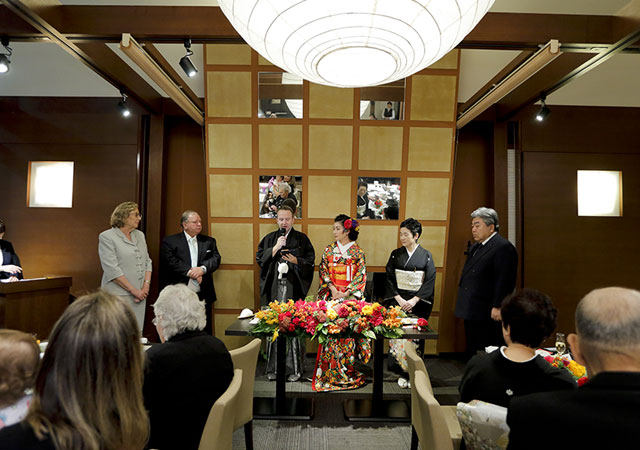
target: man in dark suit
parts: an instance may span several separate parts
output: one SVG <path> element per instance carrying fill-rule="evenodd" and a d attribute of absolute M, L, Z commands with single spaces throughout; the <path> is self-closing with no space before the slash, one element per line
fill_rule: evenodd
<path fill-rule="evenodd" d="M 503 341 L 500 326 L 500 306 L 503 299 L 514 291 L 517 275 L 518 256 L 515 247 L 507 240 L 498 234 L 499 224 L 497 212 L 490 208 L 482 207 L 472 212 L 472 233 L 475 243 L 470 249 L 460 279 L 455 312 L 455 316 L 464 320 L 467 353 L 469 357 L 489 345 L 502 345 Z"/>
<path fill-rule="evenodd" d="M 577 334 L 568 335 L 568 340 L 574 360 L 586 367 L 589 381 L 576 390 L 539 393 L 515 398 L 510 403 L 507 420 L 510 430 L 508 449 L 564 449 L 569 445 L 576 448 L 589 449 L 595 448 L 612 449 L 635 448 L 640 441 L 640 428 L 638 424 L 638 412 L 640 408 L 640 291 L 615 287 L 595 290 L 586 295 L 579 303 L 575 314 Z"/>
<path fill-rule="evenodd" d="M 23 278 L 21 265 L 18 257 L 14 250 L 12 243 L 3 239 L 6 229 L 4 222 L 1 218 L 0 221 L 0 279 L 7 279 L 10 281 L 17 281 Z"/>
<path fill-rule="evenodd" d="M 181 222 L 183 231 L 179 233 L 165 237 L 162 242 L 160 253 L 160 285 L 161 289 L 168 285 L 175 284 L 184 284 L 199 295 L 200 299 L 205 300 L 207 321 L 205 331 L 212 334 L 212 305 L 216 298 L 212 277 L 213 272 L 220 266 L 221 257 L 217 249 L 215 238 L 200 234 L 202 227 L 201 218 L 197 212 L 189 210 L 182 214 Z"/>

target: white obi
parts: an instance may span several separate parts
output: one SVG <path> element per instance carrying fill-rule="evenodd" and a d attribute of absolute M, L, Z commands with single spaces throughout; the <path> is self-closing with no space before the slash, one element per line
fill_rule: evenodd
<path fill-rule="evenodd" d="M 424 271 L 408 271 L 396 269 L 395 272 L 397 283 L 398 288 L 403 290 L 410 291 L 415 291 L 419 290 L 422 285 L 424 279 L 425 273 Z"/>

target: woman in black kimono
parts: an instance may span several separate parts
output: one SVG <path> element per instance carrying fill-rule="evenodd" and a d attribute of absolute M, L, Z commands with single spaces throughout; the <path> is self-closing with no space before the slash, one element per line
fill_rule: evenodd
<path fill-rule="evenodd" d="M 403 246 L 393 251 L 386 266 L 387 280 L 386 298 L 393 299 L 392 303 L 399 305 L 404 311 L 427 320 L 433 307 L 436 271 L 432 255 L 429 251 L 420 246 L 417 242 L 422 232 L 422 227 L 419 221 L 409 217 L 400 224 L 400 240 Z M 390 340 L 391 352 L 394 356 L 403 373 L 397 383 L 402 387 L 408 387 L 406 355 L 404 349 L 404 345 L 416 345 L 408 340 Z M 420 341 L 420 351 L 424 350 L 424 341 Z"/>

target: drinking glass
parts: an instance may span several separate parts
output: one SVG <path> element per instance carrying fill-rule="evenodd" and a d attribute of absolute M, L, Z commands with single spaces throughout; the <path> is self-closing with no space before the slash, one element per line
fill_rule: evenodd
<path fill-rule="evenodd" d="M 563 356 L 566 352 L 567 348 L 566 345 L 565 334 L 561 333 L 557 333 L 556 336 L 555 348 L 556 348 L 558 356 Z"/>

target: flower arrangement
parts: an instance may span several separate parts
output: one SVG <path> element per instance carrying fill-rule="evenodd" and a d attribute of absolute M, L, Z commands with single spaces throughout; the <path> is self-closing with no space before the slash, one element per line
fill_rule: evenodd
<path fill-rule="evenodd" d="M 359 224 L 357 220 L 349 218 L 350 219 L 345 220 L 344 223 L 344 228 L 348 230 L 352 229 L 356 231 L 356 232 L 359 231 Z"/>
<path fill-rule="evenodd" d="M 388 338 L 399 338 L 403 335 L 402 326 L 402 318 L 407 315 L 398 306 L 386 308 L 378 303 L 368 303 L 364 301 L 349 300 L 344 302 L 324 301 L 313 301 L 311 296 L 304 300 L 281 302 L 271 302 L 268 308 L 255 313 L 260 322 L 252 329 L 252 335 L 269 336 L 275 339 L 281 334 L 293 336 L 309 336 L 313 339 L 317 339 L 321 345 L 334 338 L 368 338 L 375 339 L 377 334 Z"/>
<path fill-rule="evenodd" d="M 579 386 L 581 386 L 588 381 L 585 367 L 572 360 L 568 358 L 556 355 L 554 356 L 545 356 L 544 358 L 547 362 L 553 366 L 558 368 L 562 368 L 568 371 L 572 376 Z"/>

